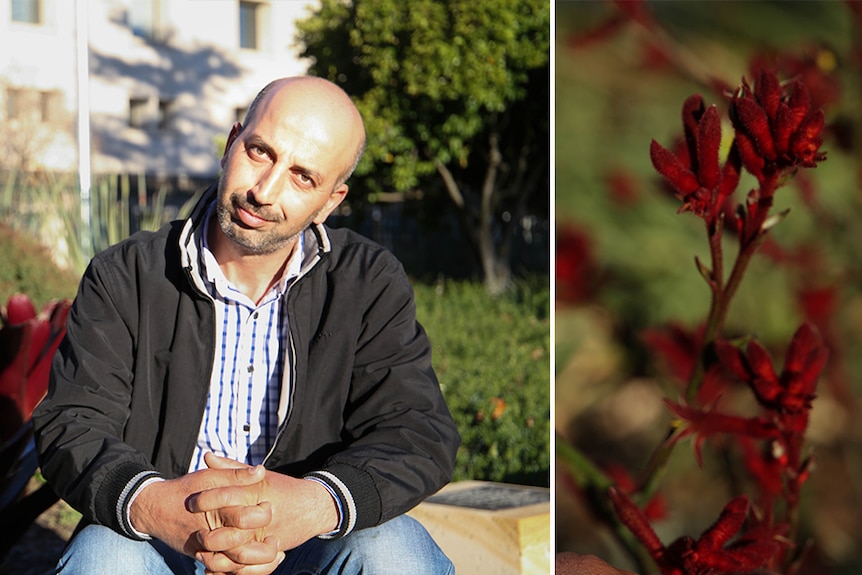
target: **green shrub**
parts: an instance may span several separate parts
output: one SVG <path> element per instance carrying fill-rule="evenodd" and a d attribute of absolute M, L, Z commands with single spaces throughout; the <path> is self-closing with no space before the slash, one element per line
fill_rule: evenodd
<path fill-rule="evenodd" d="M 4 226 L 0 226 L 0 268 L 0 303 L 5 304 L 9 296 L 17 292 L 26 293 L 37 308 L 41 309 L 44 304 L 53 299 L 73 298 L 77 289 L 78 278 L 74 273 L 60 268 L 54 263 L 48 250 L 28 234 L 14 231 Z"/>
<path fill-rule="evenodd" d="M 463 442 L 457 456 L 454 480 L 475 479 L 541 485 L 549 485 L 550 452 L 550 293 L 547 280 L 520 283 L 515 290 L 501 297 L 491 298 L 480 283 L 446 281 L 433 285 L 415 284 L 418 318 L 427 331 L 433 347 L 433 362 L 450 409 L 457 423 Z"/>

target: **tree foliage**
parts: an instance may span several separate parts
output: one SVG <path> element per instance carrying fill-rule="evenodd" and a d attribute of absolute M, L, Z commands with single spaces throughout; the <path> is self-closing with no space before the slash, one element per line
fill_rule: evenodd
<path fill-rule="evenodd" d="M 428 181 L 435 178 L 459 211 L 488 278 L 487 258 L 495 265 L 508 265 L 508 231 L 501 232 L 499 227 L 516 223 L 528 195 L 538 189 L 548 170 L 550 8 L 548 0 L 491 0 L 478 3 L 467 0 L 414 0 L 408 3 L 397 0 L 323 0 L 317 13 L 298 24 L 300 41 L 306 46 L 303 55 L 312 59 L 311 73 L 339 83 L 354 99 L 367 124 L 368 148 L 356 175 L 370 191 L 407 191 L 421 186 L 426 192 L 436 189 Z M 518 146 L 505 145 L 514 142 L 512 134 L 518 133 Z M 501 217 L 508 211 L 508 224 Z"/>

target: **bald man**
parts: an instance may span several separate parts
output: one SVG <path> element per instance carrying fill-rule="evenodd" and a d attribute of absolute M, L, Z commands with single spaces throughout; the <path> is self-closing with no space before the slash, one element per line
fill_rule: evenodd
<path fill-rule="evenodd" d="M 309 76 L 272 81 L 254 99 L 244 123 L 232 126 L 221 161 L 222 175 L 187 220 L 171 223 L 156 233 L 140 233 L 96 256 L 85 273 L 67 323 L 67 335 L 54 360 L 49 394 L 33 415 L 42 472 L 57 493 L 83 514 L 82 524 L 59 563 L 58 574 L 304 573 L 453 574 L 452 565 L 421 525 L 403 514 L 450 480 L 459 437 L 430 364 L 430 345 L 416 318 L 411 286 L 393 254 L 350 231 L 330 229 L 323 223 L 348 195 L 347 181 L 366 147 L 363 120 L 348 96 L 334 84 Z"/>

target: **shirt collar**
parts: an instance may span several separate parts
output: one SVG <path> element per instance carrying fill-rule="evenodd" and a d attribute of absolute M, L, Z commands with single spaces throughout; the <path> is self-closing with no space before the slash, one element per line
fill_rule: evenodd
<path fill-rule="evenodd" d="M 214 220 L 216 203 L 214 200 L 207 210 L 202 223 L 195 232 L 195 240 L 200 254 L 198 275 L 204 280 L 222 297 L 230 295 L 234 300 L 239 292 L 225 276 L 207 242 L 209 224 Z M 280 296 L 285 292 L 288 286 L 300 273 L 303 264 L 305 233 L 300 233 L 298 237 L 298 244 L 292 253 L 282 276 L 266 295 L 261 303 Z"/>

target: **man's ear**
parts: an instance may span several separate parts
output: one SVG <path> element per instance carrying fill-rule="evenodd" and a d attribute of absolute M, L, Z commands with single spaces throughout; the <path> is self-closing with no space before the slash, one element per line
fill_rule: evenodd
<path fill-rule="evenodd" d="M 341 184 L 331 192 L 326 202 L 313 218 L 313 222 L 316 224 L 322 224 L 328 217 L 343 201 L 346 197 L 348 192 L 348 186 L 345 184 Z"/>
<path fill-rule="evenodd" d="M 230 132 L 227 138 L 224 151 L 220 161 L 221 168 L 224 168 L 227 158 L 230 149 L 238 137 L 242 130 L 242 124 L 239 122 L 235 122 L 232 127 Z"/>

